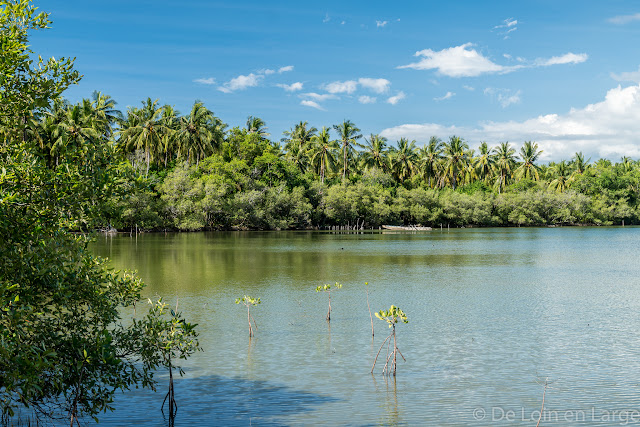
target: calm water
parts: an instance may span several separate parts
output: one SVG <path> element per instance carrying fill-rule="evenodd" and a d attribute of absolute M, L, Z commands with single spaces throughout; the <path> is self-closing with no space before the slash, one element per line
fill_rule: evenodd
<path fill-rule="evenodd" d="M 417 233 L 334 234 L 325 232 L 147 234 L 100 239 L 93 247 L 97 254 L 110 258 L 114 268 L 136 269 L 148 285 L 144 296 L 163 295 L 168 302 L 178 298 L 182 313 L 199 325 L 203 350 L 184 364 L 187 374 L 176 382 L 177 426 L 196 425 L 535 425 L 538 419 L 546 377 L 549 381 L 541 425 L 621 425 L 640 424 L 640 228 L 534 228 L 439 230 Z M 398 344 L 407 361 L 399 362 L 396 380 L 369 374 L 374 355 L 389 330 L 383 322 L 374 318 L 376 336 L 372 342 L 364 282 L 369 281 L 371 309 L 378 310 L 395 303 L 407 313 L 410 323 L 398 326 Z M 101 424 L 167 426 L 159 410 L 167 383 L 162 380 L 159 393 L 133 391 L 118 396 L 116 413 L 103 415 Z M 245 309 L 233 303 L 242 294 L 262 297 L 262 304 L 252 312 L 259 326 L 255 337 L 249 340 Z M 324 318 L 328 304 L 327 295 L 314 292 L 316 285 L 338 281 L 345 286 L 332 294 L 332 320 L 329 328 Z"/>

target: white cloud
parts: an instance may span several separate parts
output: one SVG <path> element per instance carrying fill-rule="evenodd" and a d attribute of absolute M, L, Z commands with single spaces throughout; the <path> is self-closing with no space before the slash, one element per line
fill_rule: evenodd
<path fill-rule="evenodd" d="M 216 83 L 216 79 L 212 77 L 208 77 L 210 78 L 201 78 L 193 80 L 193 82 L 194 82 L 207 85 L 215 85 Z"/>
<path fill-rule="evenodd" d="M 290 66 L 285 66 L 281 67 L 278 69 L 278 73 L 283 74 L 281 73 L 293 71 L 294 67 L 293 65 L 288 65 Z"/>
<path fill-rule="evenodd" d="M 341 25 L 345 25 L 346 23 L 347 22 L 343 20 L 342 22 L 341 20 Z"/>
<path fill-rule="evenodd" d="M 634 13 L 636 14 L 626 15 L 622 15 L 613 17 L 608 19 L 607 21 L 614 24 L 619 25 L 623 25 L 632 22 L 636 21 L 640 21 L 640 13 Z"/>
<path fill-rule="evenodd" d="M 563 55 L 549 58 L 540 58 L 530 63 L 520 57 L 515 58 L 522 64 L 508 66 L 495 63 L 472 48 L 473 44 L 467 43 L 462 45 L 437 51 L 427 49 L 416 52 L 414 56 L 423 57 L 417 62 L 397 67 L 398 69 L 410 68 L 418 70 L 436 70 L 437 74 L 455 78 L 466 77 L 475 77 L 484 74 L 502 74 L 512 72 L 524 68 L 530 68 L 564 64 L 578 64 L 586 61 L 589 56 L 585 53 L 577 54 L 569 52 Z M 504 58 L 511 59 L 510 55 L 503 54 Z"/>
<path fill-rule="evenodd" d="M 375 79 L 373 78 L 359 78 L 358 83 L 363 87 L 369 89 L 379 94 L 387 92 L 391 83 L 390 81 L 382 78 Z"/>
<path fill-rule="evenodd" d="M 325 23 L 329 22 L 331 18 L 330 17 L 328 13 L 327 12 L 325 16 L 322 21 L 324 23 Z"/>
<path fill-rule="evenodd" d="M 310 98 L 317 101 L 324 101 L 328 99 L 335 99 L 339 98 L 336 95 L 332 94 L 320 94 L 312 92 L 308 93 L 306 93 L 298 95 L 301 97 L 305 97 Z"/>
<path fill-rule="evenodd" d="M 512 59 L 512 56 L 509 54 L 505 54 L 507 53 L 503 54 L 503 57 L 507 59 Z"/>
<path fill-rule="evenodd" d="M 619 81 L 632 82 L 636 82 L 636 83 L 640 82 L 640 66 L 637 71 L 627 72 L 623 72 L 619 74 L 617 74 L 611 73 L 611 77 L 616 80 Z"/>
<path fill-rule="evenodd" d="M 386 26 L 388 23 L 388 21 L 382 21 L 376 20 L 376 27 L 379 28 Z"/>
<path fill-rule="evenodd" d="M 536 64 L 542 66 L 547 66 L 563 64 L 576 64 L 584 62 L 588 59 L 588 55 L 584 53 L 576 54 L 570 52 L 560 56 L 555 56 L 548 59 L 541 59 L 536 61 Z"/>
<path fill-rule="evenodd" d="M 445 49 L 438 51 L 427 49 L 416 52 L 414 56 L 423 57 L 419 61 L 411 64 L 400 66 L 397 68 L 410 68 L 418 70 L 427 70 L 436 69 L 438 74 L 445 75 L 451 77 L 470 77 L 493 73 L 504 73 L 513 71 L 520 66 L 511 67 L 503 66 L 495 63 L 470 47 L 473 46 L 470 42 L 462 45 Z"/>
<path fill-rule="evenodd" d="M 405 93 L 402 91 L 399 92 L 399 93 L 394 96 L 389 97 L 386 101 L 388 103 L 392 105 L 396 105 L 398 102 L 406 97 Z"/>
<path fill-rule="evenodd" d="M 295 82 L 289 85 L 285 84 L 276 84 L 276 86 L 282 88 L 286 91 L 291 92 L 297 91 L 303 89 L 303 83 L 301 82 Z"/>
<path fill-rule="evenodd" d="M 513 27 L 518 24 L 518 20 L 512 18 L 508 18 L 503 21 L 503 24 L 495 26 L 494 29 L 507 28 Z"/>
<path fill-rule="evenodd" d="M 324 85 L 323 88 L 329 92 L 333 94 L 340 93 L 345 93 L 350 94 L 356 91 L 357 86 L 357 82 L 352 80 L 348 80 L 343 82 L 337 81 Z"/>
<path fill-rule="evenodd" d="M 471 86 L 465 85 L 463 85 L 463 88 L 466 90 L 471 91 L 475 91 L 475 88 Z"/>
<path fill-rule="evenodd" d="M 250 73 L 249 75 L 240 75 L 223 84 L 217 89 L 225 93 L 231 93 L 237 90 L 243 90 L 249 87 L 256 87 L 265 76 L 257 74 Z"/>
<path fill-rule="evenodd" d="M 520 103 L 521 101 L 520 94 L 521 96 L 521 92 L 519 89 L 516 93 L 512 93 L 509 89 L 503 89 L 487 87 L 483 92 L 486 95 L 490 96 L 498 101 L 504 109 L 510 105 Z"/>
<path fill-rule="evenodd" d="M 374 97 L 363 95 L 358 98 L 358 101 L 362 104 L 372 104 L 376 102 L 377 98 L 375 97 Z"/>
<path fill-rule="evenodd" d="M 265 75 L 270 75 L 275 73 L 275 71 L 271 69 L 264 69 L 259 72 Z"/>
<path fill-rule="evenodd" d="M 505 40 L 509 38 L 509 34 L 517 30 L 516 26 L 518 23 L 517 19 L 509 18 L 503 21 L 503 24 L 499 25 L 493 27 L 493 30 L 500 30 L 497 34 L 502 35 Z"/>
<path fill-rule="evenodd" d="M 640 85 L 625 87 L 619 86 L 608 91 L 603 101 L 580 108 L 573 108 L 564 114 L 546 114 L 523 121 L 489 122 L 481 123 L 476 126 L 447 126 L 435 123 L 415 124 L 406 124 L 383 130 L 380 134 L 391 140 L 396 140 L 402 137 L 424 141 L 434 134 L 443 138 L 451 135 L 460 135 L 470 142 L 487 140 L 495 145 L 500 141 L 510 141 L 519 144 L 528 140 L 536 141 L 544 152 L 542 160 L 552 160 L 569 159 L 576 151 L 582 151 L 586 157 L 616 159 L 624 155 L 632 157 L 640 157 L 640 141 L 637 137 L 640 132 Z"/>
<path fill-rule="evenodd" d="M 324 107 L 323 109 L 317 102 L 310 100 L 302 100 L 300 103 L 301 105 L 311 107 L 320 110 L 324 111 Z"/>
<path fill-rule="evenodd" d="M 455 94 L 455 93 L 448 91 L 446 94 L 440 97 L 438 97 L 432 98 L 436 101 L 441 101 L 449 99 L 456 95 Z"/>

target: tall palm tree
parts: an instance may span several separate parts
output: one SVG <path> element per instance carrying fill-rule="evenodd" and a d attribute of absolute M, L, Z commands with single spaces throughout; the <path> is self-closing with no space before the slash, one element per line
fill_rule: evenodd
<path fill-rule="evenodd" d="M 427 144 L 419 150 L 420 165 L 424 179 L 427 180 L 430 188 L 434 186 L 437 178 L 440 172 L 441 167 L 440 162 L 442 158 L 443 145 L 441 140 L 434 136 L 432 136 Z"/>
<path fill-rule="evenodd" d="M 153 101 L 149 97 L 140 109 L 130 108 L 128 112 L 128 118 L 124 121 L 120 131 L 120 144 L 127 151 L 132 151 L 136 149 L 143 150 L 145 156 L 146 166 L 146 174 L 148 175 L 149 168 L 151 161 L 163 154 L 164 138 L 167 132 L 167 128 L 161 120 L 162 112 L 162 108 L 158 104 L 158 100 Z"/>
<path fill-rule="evenodd" d="M 531 179 L 535 181 L 539 181 L 539 168 L 535 163 L 543 152 L 543 150 L 538 150 L 538 144 L 531 141 L 525 141 L 520 150 L 520 156 L 522 163 L 516 170 L 515 176 L 519 179 Z"/>
<path fill-rule="evenodd" d="M 387 146 L 387 139 L 377 134 L 371 134 L 369 139 L 365 138 L 364 151 L 361 158 L 362 162 L 362 167 L 367 168 L 377 168 L 386 172 L 390 170 Z"/>
<path fill-rule="evenodd" d="M 508 142 L 501 142 L 496 150 L 496 157 L 495 166 L 496 176 L 495 187 L 497 187 L 499 193 L 501 193 L 509 182 L 513 173 L 516 162 L 515 149 L 511 147 Z"/>
<path fill-rule="evenodd" d="M 87 151 L 87 145 L 95 143 L 99 136 L 99 134 L 94 127 L 91 119 L 84 114 L 81 105 L 74 105 L 66 110 L 63 120 L 56 126 L 53 134 L 54 142 L 51 148 L 51 154 L 56 160 L 56 164 L 60 154 L 70 150 L 75 150 L 82 157 Z"/>
<path fill-rule="evenodd" d="M 446 179 L 448 179 L 454 189 L 456 188 L 458 181 L 460 172 L 466 167 L 468 160 L 466 151 L 469 147 L 467 143 L 457 136 L 451 136 L 449 140 L 443 144 L 444 162 L 444 174 Z"/>
<path fill-rule="evenodd" d="M 335 156 L 339 149 L 339 145 L 337 141 L 330 139 L 330 130 L 324 126 L 318 134 L 314 135 L 311 139 L 309 153 L 312 165 L 317 165 L 322 184 L 324 180 L 327 170 L 331 170 L 335 164 L 336 160 Z"/>
<path fill-rule="evenodd" d="M 118 124 L 123 120 L 123 116 L 122 112 L 116 109 L 117 102 L 114 100 L 110 96 L 98 91 L 94 91 L 92 94 L 91 104 L 92 108 L 92 116 L 96 123 L 97 130 L 107 137 L 112 137 L 114 126 Z"/>
<path fill-rule="evenodd" d="M 416 145 L 416 141 L 414 140 L 410 142 L 406 138 L 402 138 L 397 142 L 398 148 L 394 151 L 394 155 L 392 158 L 392 169 L 395 175 L 400 182 L 404 182 L 406 179 L 411 177 L 416 172 L 417 168 L 418 158 Z"/>
<path fill-rule="evenodd" d="M 479 155 L 475 159 L 474 165 L 479 179 L 487 184 L 492 175 L 494 169 L 495 159 L 495 150 L 489 147 L 487 143 L 482 141 L 479 147 Z"/>
<path fill-rule="evenodd" d="M 343 180 L 345 179 L 348 169 L 348 160 L 355 156 L 356 147 L 362 147 L 356 140 L 362 138 L 362 134 L 359 134 L 360 130 L 349 120 L 344 120 L 341 124 L 332 126 L 338 132 L 339 140 L 341 144 L 341 152 L 343 159 Z"/>
<path fill-rule="evenodd" d="M 176 139 L 179 155 L 187 158 L 189 164 L 194 157 L 198 166 L 199 160 L 212 154 L 219 146 L 219 139 L 215 137 L 213 128 L 214 118 L 213 113 L 205 107 L 202 102 L 196 101 L 193 106 L 189 115 L 180 118 L 180 128 L 177 133 Z"/>
<path fill-rule="evenodd" d="M 304 121 L 300 121 L 293 129 L 283 132 L 284 136 L 280 141 L 285 142 L 286 157 L 297 165 L 301 172 L 305 172 L 309 164 L 308 147 L 310 141 L 317 131 L 316 127 L 308 127 L 308 122 Z"/>
<path fill-rule="evenodd" d="M 572 162 L 573 166 L 575 169 L 576 173 L 581 174 L 583 174 L 589 167 L 590 158 L 586 160 L 582 152 L 576 152 L 572 158 Z"/>
<path fill-rule="evenodd" d="M 572 173 L 568 163 L 564 159 L 560 162 L 550 167 L 550 172 L 554 178 L 549 184 L 549 188 L 561 193 L 568 189 L 576 176 Z"/>
<path fill-rule="evenodd" d="M 246 123 L 246 126 L 248 133 L 254 133 L 258 134 L 262 138 L 269 136 L 269 133 L 266 133 L 267 129 L 265 121 L 258 117 L 248 116 Z"/>

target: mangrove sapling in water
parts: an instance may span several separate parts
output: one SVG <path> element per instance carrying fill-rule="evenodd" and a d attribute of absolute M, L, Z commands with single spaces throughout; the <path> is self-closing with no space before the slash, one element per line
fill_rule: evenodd
<path fill-rule="evenodd" d="M 326 284 L 319 286 L 316 287 L 315 291 L 318 292 L 326 292 L 328 293 L 329 301 L 329 306 L 326 318 L 327 321 L 330 322 L 331 314 L 331 291 L 332 287 L 336 289 L 339 289 L 343 286 L 337 282 L 334 285 Z"/>
<path fill-rule="evenodd" d="M 383 375 L 396 375 L 397 359 L 397 353 L 406 361 L 404 357 L 397 346 L 396 332 L 395 328 L 400 319 L 403 323 L 408 323 L 407 316 L 402 310 L 392 304 L 389 310 L 381 310 L 375 313 L 376 317 L 387 322 L 389 326 L 392 330 L 389 336 L 383 341 L 375 358 L 372 368 L 371 373 L 373 373 L 378 357 L 385 343 L 387 343 L 387 355 L 385 364 L 382 371 Z M 393 350 L 390 352 L 388 351 L 393 341 Z"/>
<path fill-rule="evenodd" d="M 248 318 L 249 328 L 249 335 L 250 337 L 254 336 L 253 331 L 252 324 L 252 320 L 256 330 L 257 330 L 257 325 L 254 318 L 250 313 L 250 309 L 252 306 L 256 306 L 261 303 L 260 298 L 255 298 L 245 295 L 241 298 L 237 298 L 235 302 L 237 304 L 241 304 L 241 303 L 247 307 Z"/>
<path fill-rule="evenodd" d="M 365 282 L 365 287 L 367 302 L 367 304 L 370 316 L 371 324 L 372 337 L 374 337 L 374 329 L 371 311 L 369 302 L 368 293 L 368 282 Z"/>

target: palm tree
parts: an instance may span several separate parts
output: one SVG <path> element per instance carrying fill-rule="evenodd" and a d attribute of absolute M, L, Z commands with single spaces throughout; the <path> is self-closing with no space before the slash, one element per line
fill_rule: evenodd
<path fill-rule="evenodd" d="M 409 178 L 416 172 L 418 159 L 416 145 L 416 140 L 409 142 L 407 138 L 402 138 L 397 142 L 398 148 L 394 151 L 394 155 L 392 158 L 392 169 L 397 178 L 400 182 L 404 182 L 408 178 Z"/>
<path fill-rule="evenodd" d="M 113 129 L 114 125 L 118 124 L 123 120 L 123 116 L 122 112 L 114 108 L 118 104 L 110 96 L 98 91 L 94 91 L 92 95 L 91 105 L 92 107 L 92 116 L 96 123 L 96 130 L 100 131 L 104 136 L 109 137 L 113 134 Z"/>
<path fill-rule="evenodd" d="M 479 155 L 475 159 L 474 165 L 478 176 L 483 182 L 487 183 L 492 175 L 494 169 L 495 161 L 495 151 L 493 148 L 489 148 L 487 143 L 483 141 L 479 147 Z"/>
<path fill-rule="evenodd" d="M 266 132 L 267 129 L 266 124 L 261 118 L 252 116 L 248 116 L 246 123 L 246 126 L 248 133 L 256 133 L 262 138 L 269 136 L 269 133 Z"/>
<path fill-rule="evenodd" d="M 581 174 L 583 174 L 589 167 L 590 158 L 586 160 L 582 152 L 576 152 L 572 158 L 572 162 L 575 169 L 576 173 Z"/>
<path fill-rule="evenodd" d="M 177 138 L 181 125 L 181 121 L 180 112 L 176 110 L 173 106 L 165 105 L 162 108 L 161 124 L 167 129 L 163 137 L 163 145 L 162 149 L 164 157 L 164 166 L 166 169 L 169 159 L 173 159 L 178 157 L 178 152 L 179 150 Z"/>
<path fill-rule="evenodd" d="M 435 180 L 437 177 L 441 168 L 440 163 L 442 156 L 443 145 L 440 139 L 434 136 L 432 136 L 427 144 L 419 150 L 420 167 L 421 167 L 424 179 L 428 181 L 429 188 L 433 188 L 432 182 L 432 178 L 434 179 L 433 184 L 435 184 Z"/>
<path fill-rule="evenodd" d="M 87 144 L 95 143 L 99 136 L 99 134 L 94 127 L 90 118 L 83 114 L 83 110 L 80 105 L 74 105 L 66 110 L 63 120 L 55 126 L 53 134 L 54 142 L 51 148 L 51 156 L 56 159 L 56 164 L 60 154 L 62 154 L 70 149 L 75 150 L 82 156 L 87 153 Z"/>
<path fill-rule="evenodd" d="M 535 181 L 539 181 L 539 168 L 535 163 L 543 152 L 543 150 L 538 150 L 538 144 L 531 141 L 525 141 L 520 150 L 520 156 L 522 163 L 516 170 L 516 175 L 517 179 L 531 179 Z"/>
<path fill-rule="evenodd" d="M 509 142 L 501 142 L 496 150 L 496 159 L 494 168 L 497 174 L 495 185 L 498 189 L 498 193 L 502 192 L 508 183 L 513 173 L 513 170 L 516 164 L 515 149 L 510 147 Z"/>
<path fill-rule="evenodd" d="M 464 169 L 468 162 L 467 153 L 465 152 L 469 147 L 467 143 L 457 136 L 451 136 L 448 142 L 444 143 L 444 176 L 452 185 L 452 187 L 455 191 L 458 181 L 459 172 Z"/>
<path fill-rule="evenodd" d="M 308 127 L 308 122 L 304 121 L 305 122 L 300 121 L 293 129 L 282 133 L 286 136 L 280 140 L 285 143 L 285 149 L 287 152 L 287 158 L 294 162 L 303 173 L 305 172 L 309 162 L 308 153 L 308 144 L 317 131 L 316 127 Z"/>
<path fill-rule="evenodd" d="M 362 147 L 357 142 L 358 139 L 362 138 L 362 134 L 357 133 L 361 131 L 349 120 L 344 120 L 341 124 L 332 126 L 338 132 L 341 145 L 341 152 L 343 159 L 343 181 L 347 175 L 348 165 L 348 159 L 354 158 L 355 152 L 355 147 Z"/>
<path fill-rule="evenodd" d="M 389 170 L 389 161 L 387 147 L 387 139 L 377 134 L 371 134 L 368 140 L 365 137 L 365 142 L 364 146 L 365 150 L 362 154 L 361 160 L 363 168 L 377 168 L 386 172 Z"/>
<path fill-rule="evenodd" d="M 189 115 L 180 118 L 180 128 L 177 133 L 176 139 L 178 150 L 180 156 L 186 156 L 189 164 L 194 156 L 198 166 L 199 160 L 212 154 L 220 146 L 220 140 L 214 133 L 214 117 L 212 112 L 206 108 L 202 102 L 196 101 L 193 106 Z"/>
<path fill-rule="evenodd" d="M 569 188 L 574 179 L 574 174 L 572 173 L 568 164 L 565 160 L 560 161 L 562 162 L 556 164 L 551 167 L 549 172 L 556 177 L 549 183 L 549 188 L 561 193 L 562 192 Z"/>
<path fill-rule="evenodd" d="M 130 108 L 128 112 L 128 117 L 124 122 L 119 132 L 120 136 L 120 143 L 126 151 L 132 151 L 135 149 L 140 149 L 144 151 L 146 163 L 146 174 L 148 175 L 149 168 L 151 161 L 163 153 L 164 139 L 167 132 L 165 124 L 161 121 L 162 107 L 158 106 L 158 100 L 153 101 L 149 97 L 140 109 Z"/>
<path fill-rule="evenodd" d="M 320 132 L 312 137 L 310 144 L 309 154 L 313 165 L 319 166 L 319 173 L 321 178 L 321 182 L 324 183 L 326 171 L 332 169 L 336 160 L 335 154 L 339 149 L 339 145 L 337 141 L 330 139 L 329 128 L 323 127 Z"/>

